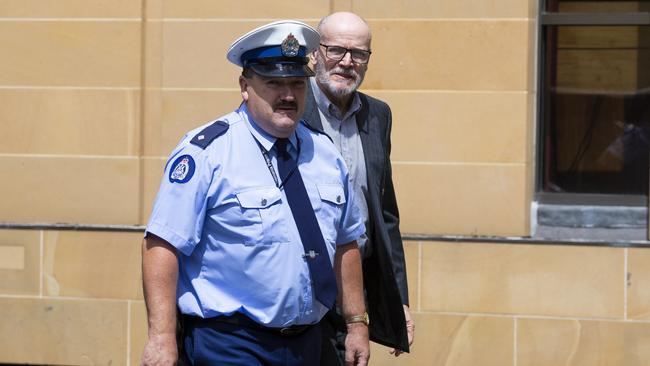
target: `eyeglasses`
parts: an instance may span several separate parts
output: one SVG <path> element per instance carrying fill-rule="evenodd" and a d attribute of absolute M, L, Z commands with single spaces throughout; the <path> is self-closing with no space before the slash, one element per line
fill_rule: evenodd
<path fill-rule="evenodd" d="M 367 64 L 371 55 L 371 51 L 367 50 L 355 49 L 351 49 L 339 46 L 332 46 L 323 44 L 319 44 L 325 48 L 325 54 L 327 58 L 337 62 L 343 59 L 348 52 L 351 57 L 352 61 L 358 64 Z"/>

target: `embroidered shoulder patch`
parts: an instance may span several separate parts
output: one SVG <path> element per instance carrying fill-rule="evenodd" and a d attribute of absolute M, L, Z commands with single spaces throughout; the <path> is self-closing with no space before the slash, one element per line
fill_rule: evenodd
<path fill-rule="evenodd" d="M 229 126 L 226 122 L 222 121 L 217 121 L 205 128 L 195 136 L 190 142 L 190 143 L 200 147 L 203 149 L 207 148 L 213 140 L 224 133 L 228 130 Z"/>
<path fill-rule="evenodd" d="M 182 155 L 175 160 L 172 164 L 169 175 L 169 181 L 172 183 L 185 183 L 189 181 L 192 177 L 195 171 L 195 163 L 193 159 L 190 155 Z"/>

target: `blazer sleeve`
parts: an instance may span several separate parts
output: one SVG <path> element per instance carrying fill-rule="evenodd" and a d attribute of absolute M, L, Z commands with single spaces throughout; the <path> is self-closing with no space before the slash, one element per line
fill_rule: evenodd
<path fill-rule="evenodd" d="M 409 305 L 407 276 L 403 244 L 399 227 L 399 212 L 392 177 L 392 166 L 390 158 L 391 148 L 392 113 L 389 106 L 385 104 L 386 108 L 386 129 L 384 138 L 386 149 L 385 165 L 381 197 L 381 203 L 383 219 L 389 236 L 390 242 L 392 262 L 395 276 L 402 300 L 403 304 Z"/>

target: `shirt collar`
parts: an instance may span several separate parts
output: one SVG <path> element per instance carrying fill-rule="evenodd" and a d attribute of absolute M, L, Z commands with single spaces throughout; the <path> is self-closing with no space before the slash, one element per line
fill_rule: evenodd
<path fill-rule="evenodd" d="M 278 139 L 262 129 L 252 118 L 248 110 L 246 103 L 242 103 L 238 109 L 237 112 L 242 118 L 246 123 L 246 125 L 252 135 L 256 140 L 266 151 L 270 151 L 275 143 L 275 141 Z M 294 148 L 297 146 L 297 140 L 296 133 L 294 133 L 289 137 L 289 141 Z M 302 123 L 299 120 L 297 123 L 298 124 Z"/>
<path fill-rule="evenodd" d="M 330 116 L 342 120 L 344 120 L 355 114 L 360 110 L 361 106 L 361 101 L 359 96 L 356 90 L 353 95 L 353 99 L 350 107 L 348 111 L 345 116 L 341 116 L 339 108 L 333 103 L 332 103 L 318 85 L 314 76 L 310 80 L 311 85 L 314 95 L 316 103 L 320 111 L 324 113 L 326 116 Z"/>

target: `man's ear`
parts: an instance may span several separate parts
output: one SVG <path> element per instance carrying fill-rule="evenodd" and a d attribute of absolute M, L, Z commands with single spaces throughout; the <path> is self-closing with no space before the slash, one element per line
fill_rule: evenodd
<path fill-rule="evenodd" d="M 249 87 L 248 80 L 242 75 L 240 75 L 239 78 L 240 92 L 243 100 L 246 101 L 248 100 L 248 93 L 247 88 Z"/>
<path fill-rule="evenodd" d="M 309 54 L 309 59 L 311 64 L 314 65 L 317 63 L 317 59 L 316 52 L 318 52 L 317 48 L 316 50 L 315 50 Z"/>

